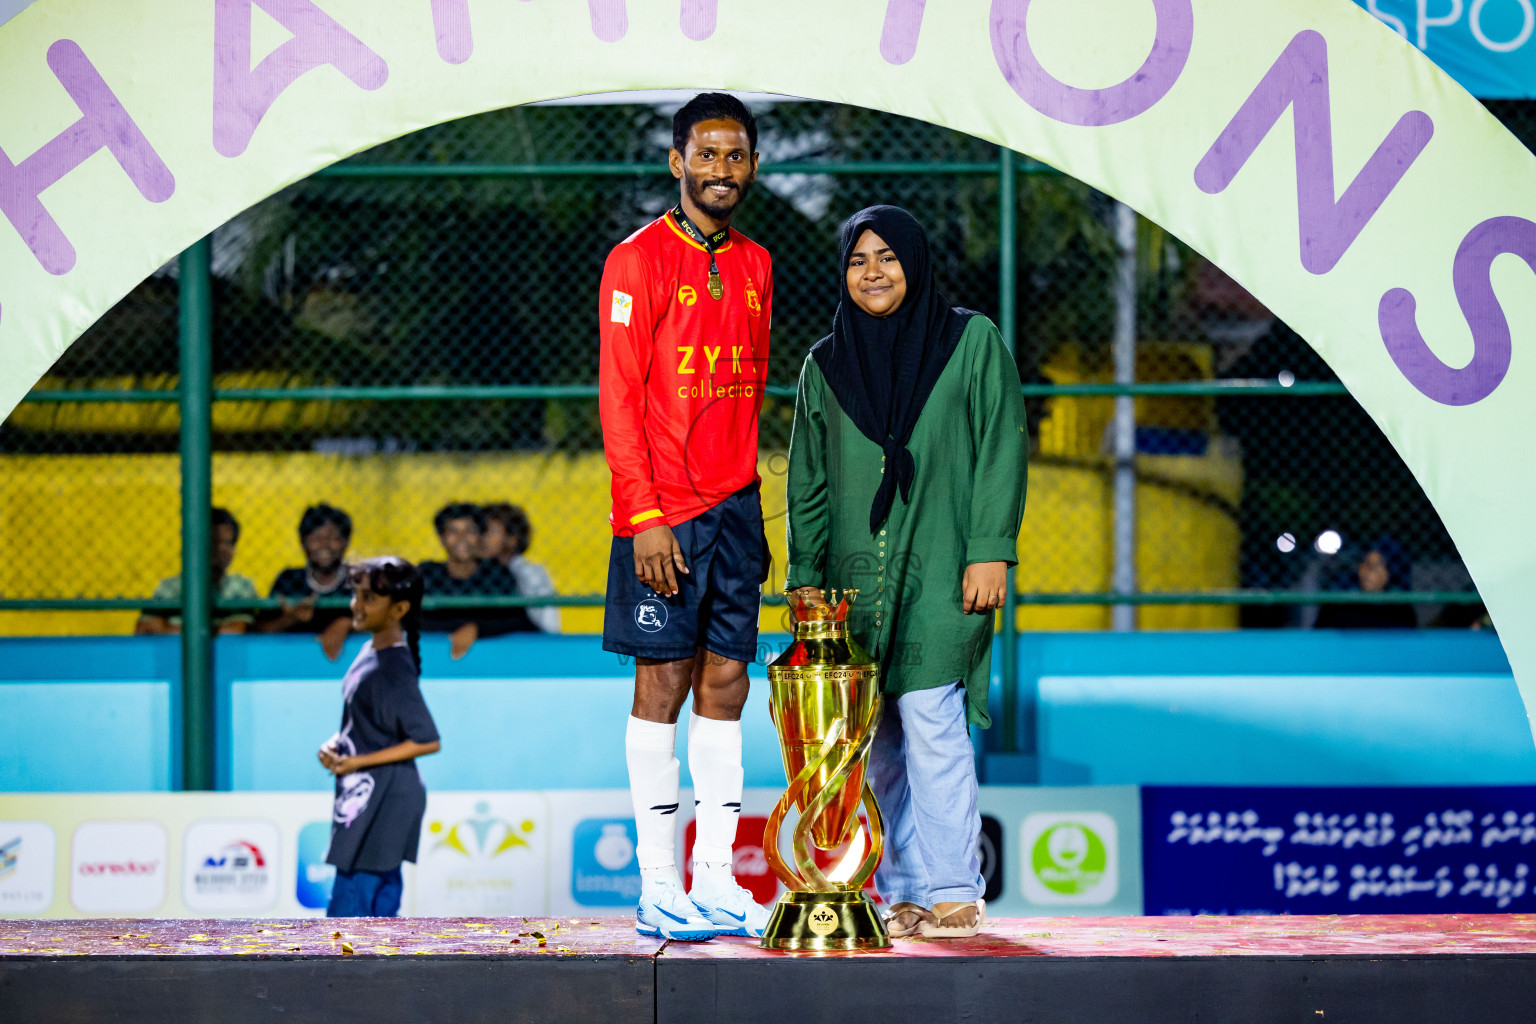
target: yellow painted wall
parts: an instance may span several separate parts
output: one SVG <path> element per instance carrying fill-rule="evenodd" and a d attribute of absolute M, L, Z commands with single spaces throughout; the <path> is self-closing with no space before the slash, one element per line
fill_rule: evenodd
<path fill-rule="evenodd" d="M 535 533 L 530 556 L 546 566 L 561 593 L 601 593 L 605 588 L 608 548 L 608 473 L 600 452 L 575 456 L 527 454 L 392 454 L 364 456 L 226 453 L 214 458 L 214 500 L 238 516 L 244 529 L 233 571 L 252 577 L 263 595 L 279 569 L 303 563 L 295 528 L 304 506 L 324 500 L 345 509 L 354 517 L 353 557 L 392 553 L 416 560 L 442 557 L 430 519 L 446 502 L 511 500 L 527 508 Z M 0 456 L 5 495 L 0 502 L 0 594 L 33 598 L 147 596 L 160 578 L 178 571 L 178 460 L 170 455 Z M 1138 567 L 1144 589 L 1193 589 L 1235 587 L 1238 538 L 1232 518 L 1202 495 L 1216 494 L 1233 503 L 1242 486 L 1237 460 L 1211 455 L 1203 457 L 1140 457 Z M 1020 587 L 1034 591 L 1108 590 L 1110 574 L 1110 467 L 1104 461 L 1041 459 L 1031 467 L 1026 521 L 1021 535 Z M 0 613 L 0 635 L 118 633 L 131 630 L 136 613 Z M 783 454 L 767 453 L 760 462 L 765 517 L 775 565 L 768 590 L 779 592 L 785 558 Z M 1235 608 L 1149 607 L 1141 610 L 1142 628 L 1227 628 L 1237 625 Z M 1029 629 L 1096 629 L 1108 626 L 1107 608 L 1071 606 L 1021 608 L 1020 626 Z M 561 615 L 567 632 L 600 631 L 601 608 L 567 608 Z M 781 628 L 782 608 L 764 610 L 763 627 Z"/>

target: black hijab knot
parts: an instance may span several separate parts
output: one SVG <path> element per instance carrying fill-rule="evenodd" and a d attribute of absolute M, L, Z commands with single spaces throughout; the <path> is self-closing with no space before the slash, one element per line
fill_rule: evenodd
<path fill-rule="evenodd" d="M 898 489 L 907 504 L 916 470 L 914 456 L 906 447 L 927 400 L 956 347 L 974 311 L 952 307 L 934 285 L 927 233 L 907 211 L 891 205 L 869 207 L 852 216 L 842 227 L 840 251 L 841 294 L 831 333 L 810 350 L 842 409 L 866 437 L 881 447 L 885 457 L 884 472 L 870 511 L 870 530 L 873 535 L 888 516 Z M 876 233 L 899 260 L 906 283 L 906 295 L 896 311 L 882 318 L 864 312 L 853 300 L 847 288 L 846 270 L 855 247 L 866 230 Z"/>

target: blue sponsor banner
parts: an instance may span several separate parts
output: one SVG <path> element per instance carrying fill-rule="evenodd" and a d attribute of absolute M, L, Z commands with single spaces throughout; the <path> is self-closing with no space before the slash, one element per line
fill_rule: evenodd
<path fill-rule="evenodd" d="M 1536 787 L 1351 788 L 1144 787 L 1142 791 L 1144 899 L 1148 915 L 1231 914 L 1332 914 L 1532 912 L 1536 907 L 1531 866 L 1536 865 Z"/>
<path fill-rule="evenodd" d="M 1477 98 L 1529 98 L 1536 95 L 1536 0 L 1355 0 L 1361 6 L 1418 49 Z"/>
<path fill-rule="evenodd" d="M 632 907 L 639 900 L 641 877 L 636 856 L 637 834 L 634 818 L 583 819 L 574 829 L 573 840 L 571 897 L 579 905 L 597 907 Z"/>

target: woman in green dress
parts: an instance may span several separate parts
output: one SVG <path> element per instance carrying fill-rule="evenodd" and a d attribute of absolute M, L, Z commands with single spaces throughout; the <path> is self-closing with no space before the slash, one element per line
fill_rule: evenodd
<path fill-rule="evenodd" d="M 887 847 L 876 879 L 892 935 L 972 936 L 985 917 L 977 848 L 980 820 L 969 724 L 986 727 L 994 612 L 1002 607 L 1024 509 L 1028 439 L 1018 371 L 995 326 L 981 314 L 951 307 L 933 283 L 927 235 L 910 213 L 892 206 L 875 206 L 859 212 L 845 224 L 840 238 L 844 283 L 831 334 L 813 346 L 801 372 L 789 459 L 787 584 L 791 589 L 858 588 L 851 629 L 880 664 L 885 710 L 871 753 L 869 779 L 887 822 Z"/>

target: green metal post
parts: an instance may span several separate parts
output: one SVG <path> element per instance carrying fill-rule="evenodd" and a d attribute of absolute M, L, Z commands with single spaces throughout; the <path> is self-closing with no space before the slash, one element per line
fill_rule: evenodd
<path fill-rule="evenodd" d="M 1000 152 L 1000 188 L 999 329 L 1010 354 L 1016 354 L 1016 262 L 1017 240 L 1017 182 L 1014 151 L 1005 147 Z M 1001 746 L 1004 753 L 1018 753 L 1018 645 L 1016 582 L 1013 568 L 1008 568 L 1001 638 L 1002 725 Z"/>
<path fill-rule="evenodd" d="M 182 589 L 182 788 L 188 790 L 214 789 L 214 736 L 211 610 L 211 493 L 212 315 L 210 239 L 204 238 L 187 249 L 179 259 L 180 433 L 182 545 L 181 571 Z"/>

